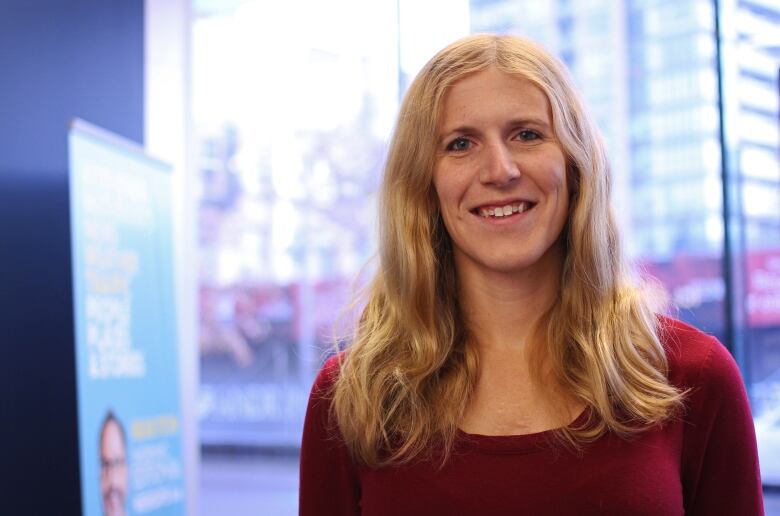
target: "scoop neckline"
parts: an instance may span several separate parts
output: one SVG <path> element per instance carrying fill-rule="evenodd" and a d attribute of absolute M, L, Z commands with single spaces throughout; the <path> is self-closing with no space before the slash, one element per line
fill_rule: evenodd
<path fill-rule="evenodd" d="M 579 415 L 567 426 L 526 434 L 502 435 L 489 435 L 468 433 L 459 428 L 457 429 L 458 447 L 463 451 L 476 451 L 496 453 L 529 453 L 549 450 L 553 433 L 563 428 L 583 426 L 590 417 L 590 407 L 585 407 Z"/>

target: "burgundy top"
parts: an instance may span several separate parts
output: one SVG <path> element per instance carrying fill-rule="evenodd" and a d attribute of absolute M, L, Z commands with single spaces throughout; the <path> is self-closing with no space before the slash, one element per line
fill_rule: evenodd
<path fill-rule="evenodd" d="M 692 388 L 685 402 L 686 409 L 679 419 L 625 441 L 609 433 L 586 447 L 582 456 L 549 445 L 550 432 L 511 436 L 488 436 L 460 433 L 455 453 L 443 468 L 426 461 L 374 470 L 354 464 L 338 435 L 327 422 L 329 402 L 324 396 L 339 370 L 335 359 L 329 359 L 316 379 L 309 402 L 303 434 L 300 475 L 300 516 L 468 515 L 683 515 L 763 515 L 762 493 L 752 417 L 740 374 L 730 354 L 717 340 L 684 323 L 664 317 L 660 333 L 669 361 L 671 383 L 682 389 Z"/>

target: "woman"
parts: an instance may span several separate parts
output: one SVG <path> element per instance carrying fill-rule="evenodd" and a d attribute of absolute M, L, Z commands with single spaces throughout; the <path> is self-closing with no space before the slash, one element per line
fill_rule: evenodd
<path fill-rule="evenodd" d="M 301 455 L 300 513 L 304 515 L 697 514 L 762 514 L 761 490 L 751 416 L 739 373 L 731 357 L 716 340 L 681 322 L 655 315 L 642 291 L 629 281 L 611 208 L 609 169 L 602 145 L 561 64 L 534 44 L 518 38 L 481 35 L 460 40 L 433 57 L 413 82 L 402 105 L 387 162 L 381 194 L 380 264 L 349 349 L 328 361 L 315 382 L 307 413 Z"/>

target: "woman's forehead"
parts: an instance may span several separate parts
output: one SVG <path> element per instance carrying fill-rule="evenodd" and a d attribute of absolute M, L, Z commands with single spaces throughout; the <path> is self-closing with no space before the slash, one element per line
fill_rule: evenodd
<path fill-rule="evenodd" d="M 547 124 L 551 124 L 551 114 L 550 103 L 545 92 L 530 80 L 519 75 L 509 74 L 493 67 L 466 76 L 453 83 L 444 95 L 439 113 L 439 130 L 447 131 L 467 120 L 479 120 L 487 116 L 502 115 L 512 118 L 534 119 Z"/>

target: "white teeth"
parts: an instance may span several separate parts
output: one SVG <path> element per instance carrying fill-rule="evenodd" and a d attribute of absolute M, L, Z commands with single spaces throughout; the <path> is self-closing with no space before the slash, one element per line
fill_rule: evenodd
<path fill-rule="evenodd" d="M 513 204 L 507 205 L 502 207 L 490 208 L 479 208 L 478 212 L 480 216 L 484 218 L 493 217 L 503 217 L 511 215 L 515 213 L 522 213 L 530 208 L 530 203 L 526 202 L 521 202 Z"/>

